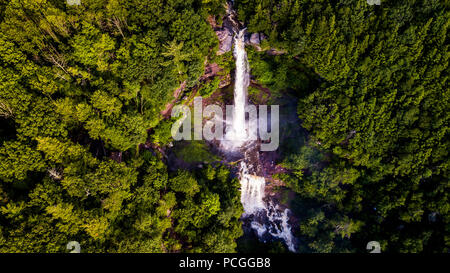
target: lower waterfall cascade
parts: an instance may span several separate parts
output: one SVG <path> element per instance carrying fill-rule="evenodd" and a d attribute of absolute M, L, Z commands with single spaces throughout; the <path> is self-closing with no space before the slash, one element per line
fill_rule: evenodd
<path fill-rule="evenodd" d="M 257 215 L 256 219 L 266 219 L 266 221 L 260 221 L 253 219 L 251 223 L 251 228 L 257 232 L 258 237 L 262 238 L 266 232 L 273 237 L 284 241 L 290 251 L 294 252 L 296 251 L 292 232 L 290 224 L 288 223 L 290 211 L 287 207 L 283 211 L 278 205 L 271 201 L 267 202 L 264 201 L 265 193 L 265 186 L 266 182 L 264 177 L 249 174 L 247 166 L 245 162 L 241 162 L 240 174 L 241 192 L 241 202 L 244 208 L 244 213 L 243 217 L 248 217 L 252 215 Z"/>

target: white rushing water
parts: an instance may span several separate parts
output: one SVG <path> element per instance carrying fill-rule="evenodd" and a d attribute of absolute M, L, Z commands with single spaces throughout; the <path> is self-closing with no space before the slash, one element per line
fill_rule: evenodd
<path fill-rule="evenodd" d="M 292 233 L 290 224 L 288 223 L 290 210 L 286 208 L 283 210 L 272 202 L 267 203 L 264 201 L 265 191 L 265 178 L 258 176 L 249 174 L 248 168 L 245 162 L 241 162 L 240 174 L 241 192 L 241 199 L 244 209 L 244 217 L 259 214 L 265 215 L 268 223 L 261 223 L 255 220 L 251 221 L 251 226 L 257 233 L 260 238 L 267 232 L 273 237 L 281 239 L 285 242 L 289 250 L 295 252 L 294 239 Z"/>
<path fill-rule="evenodd" d="M 246 50 L 245 49 L 245 41 L 244 39 L 245 29 L 240 30 L 235 40 L 234 53 L 236 61 L 236 67 L 234 95 L 234 108 L 232 130 L 234 134 L 238 140 L 245 139 L 246 135 L 245 116 L 245 107 L 247 103 L 247 91 L 249 84 L 249 67 Z"/>
<path fill-rule="evenodd" d="M 244 161 L 241 164 L 240 176 L 241 192 L 241 203 L 243 204 L 245 215 L 250 215 L 255 213 L 260 210 L 265 210 L 265 205 L 263 200 L 264 196 L 265 186 L 265 178 L 249 174 L 248 169 Z"/>
<path fill-rule="evenodd" d="M 226 139 L 231 141 L 225 144 L 231 149 L 239 147 L 248 139 L 248 135 L 246 119 L 247 93 L 248 87 L 249 86 L 250 70 L 248 62 L 247 55 L 245 48 L 245 29 L 241 29 L 235 36 L 234 49 L 234 53 L 236 66 L 234 92 L 234 103 L 232 124 L 226 133 Z"/>
<path fill-rule="evenodd" d="M 275 205 L 271 202 L 269 202 L 267 212 L 267 216 L 269 219 L 269 223 L 274 223 L 267 231 L 274 237 L 281 239 L 285 242 L 288 247 L 289 251 L 295 252 L 294 239 L 291 228 L 290 224 L 288 223 L 290 210 L 288 209 L 281 210 L 278 205 Z"/>

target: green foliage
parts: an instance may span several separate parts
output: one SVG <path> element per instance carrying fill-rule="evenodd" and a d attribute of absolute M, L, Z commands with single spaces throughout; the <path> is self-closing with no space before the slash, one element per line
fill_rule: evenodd
<path fill-rule="evenodd" d="M 366 243 L 372 240 L 383 242 L 383 251 L 398 252 L 447 252 L 450 246 L 446 240 L 448 236 L 449 211 L 448 154 L 449 148 L 448 127 L 449 119 L 448 58 L 448 30 L 450 14 L 447 5 L 437 1 L 385 1 L 379 6 L 367 5 L 366 1 L 346 1 L 334 2 L 303 0 L 274 2 L 268 1 L 239 0 L 236 4 L 240 19 L 247 25 L 249 31 L 265 33 L 269 46 L 284 50 L 287 58 L 299 61 L 289 69 L 303 72 L 306 67 L 317 75 L 318 85 L 308 91 L 291 82 L 287 85 L 299 90 L 298 113 L 303 122 L 302 126 L 310 132 L 309 148 L 302 148 L 291 151 L 284 163 L 291 173 L 281 176 L 300 196 L 334 208 L 322 218 L 324 226 L 331 224 L 336 213 L 365 224 L 364 230 L 356 231 L 351 241 L 358 250 L 364 252 Z M 252 71 L 261 82 L 276 89 L 287 79 L 284 67 L 274 66 L 263 58 L 252 58 Z M 323 252 L 336 251 L 332 237 L 322 237 L 323 230 L 311 227 L 304 231 L 317 241 L 308 247 Z M 325 155 L 319 162 L 309 157 L 308 150 L 314 147 Z M 433 223 L 428 220 L 428 215 L 439 215 Z"/>
<path fill-rule="evenodd" d="M 16 141 L 9 141 L 3 143 L 2 147 L 0 147 L 0 159 L 2 163 L 0 166 L 0 178 L 5 181 L 24 180 L 27 176 L 28 172 L 35 171 L 41 171 L 44 169 L 45 165 L 40 154 L 35 150 L 23 143 Z"/>
<path fill-rule="evenodd" d="M 188 251 L 231 252 L 236 248 L 235 239 L 243 233 L 238 220 L 242 212 L 237 182 L 229 177 L 229 172 L 217 170 L 222 175 L 203 177 L 203 173 L 194 174 L 186 171 L 169 175 L 166 164 L 151 150 L 138 151 L 147 147 L 148 131 L 153 133 L 149 138 L 160 147 L 171 142 L 170 131 L 171 121 L 162 121 L 161 110 L 173 97 L 173 92 L 185 81 L 187 88 L 194 86 L 204 71 L 205 60 L 217 46 L 218 41 L 207 21 L 207 11 L 217 13 L 222 11 L 221 1 L 164 1 L 106 1 L 84 0 L 81 6 L 69 6 L 57 1 L 34 1 L 13 0 L 0 2 L 0 161 L 0 252 L 66 252 L 67 242 L 75 240 L 81 243 L 81 252 L 161 252 Z M 183 210 L 195 217 L 184 221 Z M 206 151 L 201 156 L 208 157 Z"/>
<path fill-rule="evenodd" d="M 205 163 L 211 163 L 220 159 L 215 155 L 210 152 L 208 147 L 206 143 L 202 141 L 190 141 L 183 143 L 177 144 L 174 151 L 175 155 L 182 160 L 187 163 L 198 163 L 196 162 Z"/>
<path fill-rule="evenodd" d="M 173 216 L 177 223 L 175 231 L 184 238 L 184 243 L 189 246 L 190 251 L 195 252 L 216 252 L 227 253 L 234 252 L 236 247 L 236 239 L 242 236 L 243 232 L 239 219 L 244 211 L 240 202 L 239 191 L 240 185 L 238 179 L 231 179 L 229 175 L 229 170 L 223 166 L 217 167 L 210 167 L 205 171 L 199 171 L 194 174 L 183 171 L 177 173 L 175 177 L 171 179 L 171 183 L 174 190 L 178 191 L 184 195 L 186 199 L 182 200 L 173 212 Z"/>
<path fill-rule="evenodd" d="M 269 87 L 273 95 L 276 95 L 278 92 L 286 90 L 294 90 L 299 94 L 306 91 L 310 84 L 310 79 L 304 71 L 306 70 L 296 59 L 290 58 L 284 55 L 272 56 L 267 55 L 265 52 L 257 52 L 253 50 L 249 50 L 249 61 L 251 69 L 251 74 L 255 76 L 256 80 L 263 85 Z"/>
<path fill-rule="evenodd" d="M 172 136 L 171 131 L 173 123 L 173 121 L 171 120 L 163 120 L 154 128 L 154 132 L 151 136 L 152 142 L 157 144 L 160 145 L 166 145 L 172 141 Z"/>
<path fill-rule="evenodd" d="M 170 180 L 170 188 L 174 191 L 183 193 L 191 197 L 197 193 L 199 192 L 199 187 L 195 178 L 192 174 L 187 171 L 179 171 L 175 177 Z"/>
<path fill-rule="evenodd" d="M 199 89 L 199 93 L 203 98 L 207 98 L 219 88 L 220 80 L 221 82 L 220 77 L 215 77 L 214 79 L 208 82 Z"/>

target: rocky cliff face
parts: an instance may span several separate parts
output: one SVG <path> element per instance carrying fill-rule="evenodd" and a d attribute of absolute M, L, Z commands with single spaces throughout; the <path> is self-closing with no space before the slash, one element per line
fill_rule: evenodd
<path fill-rule="evenodd" d="M 231 50 L 233 41 L 233 34 L 230 30 L 230 29 L 224 27 L 220 29 L 215 31 L 217 36 L 218 36 L 219 42 L 219 49 L 217 53 L 219 55 L 223 54 Z"/>
<path fill-rule="evenodd" d="M 219 49 L 217 53 L 219 55 L 223 54 L 227 52 L 231 51 L 235 33 L 243 28 L 243 24 L 237 20 L 237 16 L 236 12 L 232 9 L 231 4 L 227 4 L 227 11 L 224 17 L 222 26 L 218 26 L 214 20 L 210 20 L 210 23 L 219 39 Z M 245 44 L 250 45 L 256 46 L 259 50 L 259 46 L 262 40 L 266 38 L 263 33 L 251 33 L 253 34 L 246 33 L 245 38 Z"/>
<path fill-rule="evenodd" d="M 217 37 L 218 35 L 219 43 L 219 49 L 217 53 L 219 55 L 223 54 L 231 50 L 232 48 L 233 41 L 234 37 L 234 33 L 232 29 L 229 28 L 224 26 L 216 30 L 215 30 Z M 245 38 L 245 42 L 247 45 L 251 45 L 255 46 L 259 50 L 261 50 L 259 46 L 262 40 L 266 39 L 265 38 L 264 34 L 256 33 L 249 34 L 247 33 Z"/>

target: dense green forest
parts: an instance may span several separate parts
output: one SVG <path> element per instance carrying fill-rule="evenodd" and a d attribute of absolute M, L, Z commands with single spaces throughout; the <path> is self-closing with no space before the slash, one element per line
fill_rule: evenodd
<path fill-rule="evenodd" d="M 235 8 L 250 32 L 261 32 L 268 35 L 268 45 L 284 51 L 287 56 L 278 56 L 274 59 L 251 62 L 252 73 L 271 87 L 292 88 L 299 98 L 298 113 L 304 127 L 310 133 L 307 139 L 299 139 L 297 144 L 307 141 L 306 145 L 292 145 L 283 163 L 292 173 L 280 175 L 289 186 L 298 193 L 297 208 L 302 218 L 298 235 L 304 240 L 303 251 L 324 252 L 346 252 L 356 248 L 363 250 L 367 241 L 378 240 L 384 250 L 392 252 L 446 252 L 450 250 L 449 149 L 449 100 L 448 77 L 450 5 L 448 1 L 381 1 L 381 5 L 370 6 L 364 1 L 344 0 L 340 1 L 264 0 L 238 0 Z M 296 71 L 305 69 L 315 72 L 316 79 L 311 78 L 310 88 L 298 92 L 299 78 L 295 76 Z M 297 59 L 297 66 L 291 62 Z M 267 73 L 267 67 L 274 72 Z"/>
<path fill-rule="evenodd" d="M 208 19 L 214 17 L 219 24 L 225 11 L 223 0 L 81 0 L 82 4 L 71 6 L 60 0 L 0 0 L 0 252 L 66 252 L 67 242 L 79 241 L 83 252 L 236 252 L 238 238 L 243 235 L 239 183 L 226 164 L 208 164 L 194 168 L 173 170 L 168 166 L 164 149 L 169 144 L 171 121 L 160 114 L 174 98 L 174 92 L 182 86 L 187 97 L 198 88 L 207 64 L 216 63 L 222 67 L 222 74 L 231 73 L 232 54 L 216 55 L 219 41 Z M 280 146 L 281 165 L 289 171 L 276 175 L 296 194 L 290 205 L 301 222 L 294 232 L 301 242 L 299 252 L 365 252 L 367 241 L 379 241 L 386 252 L 446 252 L 450 250 L 449 150 L 450 94 L 448 80 L 450 5 L 448 1 L 429 0 L 381 1 L 381 5 L 368 5 L 365 0 L 236 0 L 234 9 L 250 33 L 266 34 L 260 51 L 249 48 L 250 67 L 255 80 L 272 91 L 273 96 L 294 95 L 298 100 L 298 115 L 307 134 Z M 194 142 L 176 154 L 182 157 L 213 158 L 201 143 Z M 200 88 L 199 94 L 208 96 L 218 88 L 217 78 Z M 264 51 L 274 48 L 281 54 L 273 56 Z"/>
<path fill-rule="evenodd" d="M 114 1 L 83 0 L 82 6 L 67 6 L 64 1 L 28 0 L 5 1 L 1 0 L 0 49 L 0 112 L 1 116 L 0 179 L 0 252 L 65 252 L 66 244 L 73 239 L 79 242 L 83 252 L 168 252 L 181 251 L 204 252 L 234 252 L 237 239 L 242 233 L 239 218 L 243 209 L 239 201 L 239 181 L 230 178 L 228 169 L 222 165 L 197 171 L 169 173 L 158 152 L 138 148 L 148 139 L 147 129 L 168 126 L 157 126 L 162 118 L 159 113 L 172 96 L 173 91 L 183 82 L 190 88 L 203 73 L 205 61 L 219 43 L 205 16 L 221 5 L 196 1 Z M 160 137 L 152 137 L 156 143 L 161 141 Z"/>

